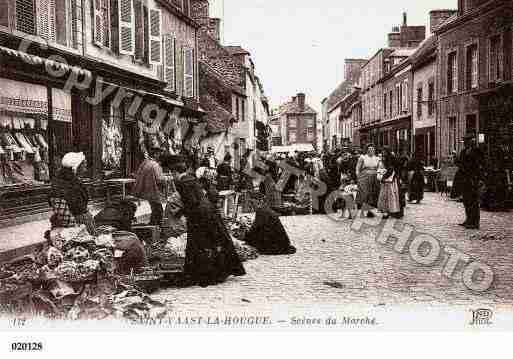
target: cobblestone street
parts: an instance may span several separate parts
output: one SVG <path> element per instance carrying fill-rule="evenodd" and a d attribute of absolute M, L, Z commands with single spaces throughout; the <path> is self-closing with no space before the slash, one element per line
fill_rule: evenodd
<path fill-rule="evenodd" d="M 244 277 L 229 279 L 225 284 L 207 288 L 166 289 L 155 294 L 156 298 L 169 300 L 174 312 L 201 315 L 209 313 L 250 313 L 275 312 L 280 305 L 298 309 L 326 305 L 346 305 L 374 307 L 395 307 L 408 305 L 473 307 L 480 306 L 499 308 L 509 311 L 513 302 L 512 287 L 513 279 L 512 262 L 513 214 L 482 212 L 482 233 L 492 232 L 504 234 L 506 239 L 493 241 L 471 240 L 471 236 L 478 232 L 465 230 L 456 224 L 463 221 L 463 206 L 459 203 L 442 199 L 439 194 L 428 193 L 421 205 L 411 204 L 407 206 L 404 222 L 415 226 L 417 231 L 431 234 L 440 241 L 443 249 L 447 244 L 477 260 L 486 263 L 492 267 L 495 277 L 492 287 L 484 293 L 473 293 L 464 286 L 461 279 L 463 269 L 458 266 L 451 280 L 441 275 L 443 265 L 448 258 L 443 255 L 431 268 L 414 263 L 408 253 L 398 254 L 392 248 L 394 240 L 384 245 L 378 243 L 372 235 L 372 230 L 365 230 L 361 233 L 350 231 L 350 222 L 336 222 L 325 216 L 285 217 L 281 219 L 298 251 L 293 256 L 262 256 L 244 264 L 248 274 Z"/>

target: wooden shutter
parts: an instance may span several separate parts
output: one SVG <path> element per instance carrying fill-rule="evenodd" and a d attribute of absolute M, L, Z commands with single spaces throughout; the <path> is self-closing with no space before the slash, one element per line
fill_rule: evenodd
<path fill-rule="evenodd" d="M 144 16 L 143 5 L 141 0 L 134 0 L 134 14 L 135 36 L 135 58 L 138 60 L 144 60 L 144 48 L 145 44 L 144 37 L 145 30 L 144 21 Z"/>
<path fill-rule="evenodd" d="M 169 34 L 164 37 L 164 78 L 167 83 L 166 89 L 172 91 L 176 90 L 175 82 L 176 84 L 175 75 L 175 38 Z"/>
<path fill-rule="evenodd" d="M 99 46 L 103 46 L 103 42 L 104 32 L 103 28 L 104 24 L 102 9 L 102 0 L 93 0 L 93 43 Z"/>
<path fill-rule="evenodd" d="M 132 0 L 119 0 L 119 54 L 131 55 L 135 55 L 135 44 L 134 11 L 133 4 Z"/>
<path fill-rule="evenodd" d="M 103 40 L 103 46 L 108 47 L 112 46 L 111 45 L 111 38 L 110 33 L 111 29 L 110 18 L 110 1 L 108 0 L 101 0 L 102 12 L 102 17 L 103 23 L 102 27 L 103 35 L 102 34 Z"/>
<path fill-rule="evenodd" d="M 184 14 L 187 14 L 185 15 L 190 16 L 190 0 L 182 0 L 183 2 L 183 10 Z"/>
<path fill-rule="evenodd" d="M 36 5 L 37 13 L 37 34 L 41 37 L 49 41 L 55 41 L 55 0 L 38 0 Z"/>
<path fill-rule="evenodd" d="M 150 49 L 149 63 L 154 65 L 158 65 L 162 64 L 162 56 L 161 21 L 161 11 L 157 9 L 149 9 L 149 51 Z"/>
<path fill-rule="evenodd" d="M 9 1 L 7 0 L 0 0 L 0 26 L 3 26 L 8 27 L 9 25 Z"/>
<path fill-rule="evenodd" d="M 194 96 L 194 54 L 193 49 L 188 48 L 184 48 L 183 52 L 184 72 L 184 91 L 183 95 L 187 98 L 190 98 Z"/>

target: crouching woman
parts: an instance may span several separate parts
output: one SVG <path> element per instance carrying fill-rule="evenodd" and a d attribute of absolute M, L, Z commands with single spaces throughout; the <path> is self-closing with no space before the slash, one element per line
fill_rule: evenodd
<path fill-rule="evenodd" d="M 97 235 L 96 227 L 92 216 L 88 209 L 89 198 L 88 193 L 86 188 L 79 178 L 81 174 L 85 173 L 87 166 L 85 155 L 81 152 L 69 152 L 62 159 L 62 167 L 54 177 L 51 183 L 51 189 L 48 198 L 49 204 L 53 213 L 50 219 L 52 229 L 61 227 L 62 228 L 72 227 L 84 224 L 91 235 Z"/>

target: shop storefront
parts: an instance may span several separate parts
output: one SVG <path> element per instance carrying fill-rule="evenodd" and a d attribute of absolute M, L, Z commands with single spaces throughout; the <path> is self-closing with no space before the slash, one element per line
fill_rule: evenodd
<path fill-rule="evenodd" d="M 435 126 L 430 127 L 418 128 L 415 129 L 414 140 L 414 147 L 415 149 L 414 154 L 416 158 L 421 161 L 426 165 L 432 165 L 436 157 L 436 144 L 435 139 L 436 133 Z"/>
<path fill-rule="evenodd" d="M 109 78 L 103 72 L 101 77 L 85 69 L 61 64 L 39 57 L 0 47 L 0 87 L 2 91 L 0 95 L 0 227 L 46 218 L 48 211 L 47 195 L 52 176 L 59 170 L 63 154 L 72 151 L 85 152 L 88 170 L 83 179 L 94 202 L 103 202 L 110 195 L 120 194 L 123 188 L 107 183 L 108 179 L 127 178 L 132 176 L 145 156 L 147 145 L 156 145 L 167 150 L 176 150 L 186 143 L 190 146 L 199 143 L 194 130 L 202 115 L 201 109 L 186 105 L 181 101 L 127 86 L 125 81 L 117 78 L 114 71 Z M 65 85 L 71 74 L 80 79 L 89 78 L 91 85 L 87 88 L 64 91 Z M 57 77 L 49 74 L 48 68 L 60 69 L 61 76 Z"/>
<path fill-rule="evenodd" d="M 479 144 L 486 156 L 485 177 L 486 191 L 482 199 L 482 207 L 492 209 L 513 208 L 513 194 L 511 191 L 511 187 L 513 179 L 513 83 L 505 83 L 501 86 L 493 89 L 482 91 L 476 95 L 479 101 L 479 116 L 478 139 Z"/>

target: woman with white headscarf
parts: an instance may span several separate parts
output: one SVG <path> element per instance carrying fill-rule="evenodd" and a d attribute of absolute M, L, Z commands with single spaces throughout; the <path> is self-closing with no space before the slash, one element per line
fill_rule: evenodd
<path fill-rule="evenodd" d="M 85 155 L 81 152 L 69 152 L 62 159 L 62 167 L 52 180 L 50 193 L 48 198 L 53 214 L 50 219 L 52 229 L 58 227 L 73 227 L 81 224 L 85 224 L 90 234 L 95 236 L 97 233 L 93 218 L 88 209 L 89 196 L 87 190 L 79 178 L 79 176 L 86 168 L 86 162 Z"/>

